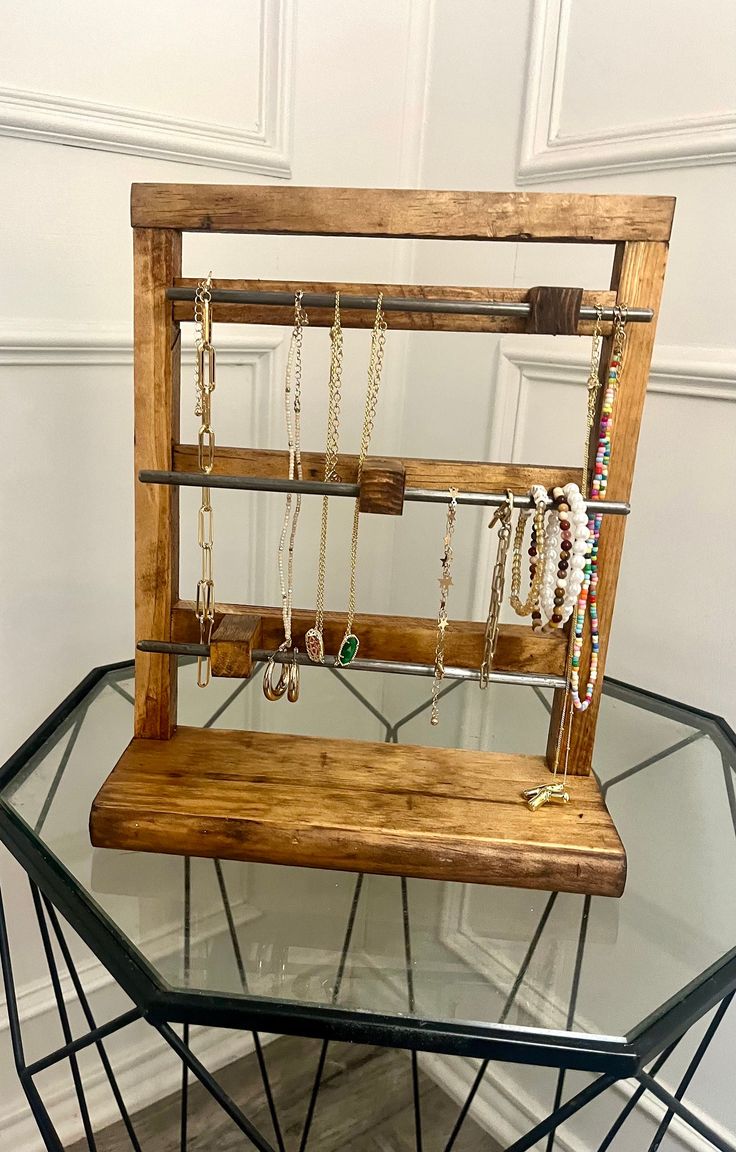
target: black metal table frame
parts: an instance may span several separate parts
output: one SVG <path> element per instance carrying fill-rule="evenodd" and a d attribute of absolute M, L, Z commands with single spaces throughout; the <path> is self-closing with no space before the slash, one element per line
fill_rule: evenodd
<path fill-rule="evenodd" d="M 82 703 L 89 705 L 110 673 L 132 673 L 132 661 L 94 668 L 0 769 L 1 790 L 48 744 L 73 729 L 34 830 L 4 800 L 0 800 L 0 839 L 27 873 L 41 941 L 58 1010 L 64 1045 L 33 1063 L 26 1062 L 4 906 L 0 892 L 0 951 L 13 1055 L 18 1076 L 48 1150 L 63 1152 L 62 1144 L 35 1083 L 37 1074 L 68 1059 L 88 1146 L 96 1152 L 96 1144 L 76 1053 L 92 1046 L 96 1048 L 134 1152 L 143 1152 L 104 1045 L 104 1039 L 144 1018 L 177 1054 L 183 1066 L 180 1148 L 187 1149 L 188 1086 L 194 1075 L 256 1149 L 266 1152 L 286 1152 L 259 1032 L 315 1037 L 323 1040 L 298 1151 L 306 1152 L 329 1041 L 338 1040 L 404 1049 L 410 1053 L 416 1148 L 421 1152 L 423 1142 L 417 1053 L 423 1050 L 482 1059 L 443 1151 L 450 1152 L 492 1060 L 559 1068 L 553 1110 L 505 1152 L 525 1152 L 547 1136 L 546 1152 L 552 1152 L 557 1128 L 619 1079 L 632 1078 L 639 1082 L 596 1151 L 605 1152 L 644 1093 L 649 1091 L 665 1105 L 666 1111 L 648 1150 L 658 1149 L 675 1114 L 721 1152 L 736 1150 L 683 1103 L 683 1098 L 736 992 L 736 947 L 622 1039 L 572 1033 L 591 899 L 583 901 L 565 1032 L 505 1025 L 558 895 L 550 894 L 496 1025 L 475 1025 L 415 1018 L 408 885 L 400 877 L 408 1016 L 345 1010 L 337 1004 L 364 877 L 357 875 L 330 1004 L 310 1006 L 251 995 L 220 861 L 213 861 L 242 990 L 241 996 L 179 990 L 167 985 L 132 944 L 120 936 L 102 909 L 79 887 L 38 838 L 87 710 L 73 716 Z M 194 1024 L 251 1031 L 277 1146 L 261 1134 L 189 1048 L 189 1029 Z M 610 779 L 602 788 L 604 796 L 615 785 L 708 734 L 722 756 L 725 789 L 736 835 L 735 734 L 722 718 L 608 678 L 606 694 L 640 705 L 648 700 L 657 711 L 685 723 L 695 714 L 703 728 Z M 67 920 L 136 1006 L 101 1026 L 96 1023 L 56 911 Z M 655 1078 L 690 1027 L 715 1007 L 714 1014 L 673 1094 Z M 89 1029 L 74 1039 L 62 991 L 57 950 L 67 970 Z M 386 727 L 386 741 L 397 742 L 399 729 L 430 705 L 428 701 L 392 725 L 358 690 L 347 675 L 333 672 Z M 563 1103 L 565 1071 L 575 1069 L 599 1074 L 590 1084 Z M 189 962 L 188 916 L 191 872 L 190 859 L 183 858 L 185 976 Z M 209 719 L 212 725 L 245 686 L 243 681 Z M 111 686 L 132 702 L 127 692 L 110 680 Z M 171 1025 L 183 1024 L 181 1038 Z"/>

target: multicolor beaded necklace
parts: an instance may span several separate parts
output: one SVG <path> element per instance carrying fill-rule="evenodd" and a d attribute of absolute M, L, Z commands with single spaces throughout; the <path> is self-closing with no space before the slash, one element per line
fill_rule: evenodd
<path fill-rule="evenodd" d="M 602 513 L 595 513 L 588 520 L 590 548 L 586 558 L 583 581 L 576 607 L 570 674 L 570 691 L 575 711 L 585 711 L 591 703 L 598 673 L 599 640 L 597 606 L 598 560 L 599 541 Z M 606 494 L 613 422 L 613 408 L 620 379 L 626 336 L 626 309 L 618 309 L 616 313 L 612 354 L 602 408 L 590 496 L 590 501 L 603 500 Z M 586 609 L 590 617 L 591 639 L 591 660 L 585 697 L 580 697 L 580 662 Z"/>

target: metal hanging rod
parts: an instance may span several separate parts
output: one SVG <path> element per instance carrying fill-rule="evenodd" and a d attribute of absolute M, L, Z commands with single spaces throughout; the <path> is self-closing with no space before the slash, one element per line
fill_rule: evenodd
<path fill-rule="evenodd" d="M 382 307 L 385 312 L 431 313 L 526 318 L 531 314 L 530 303 L 521 302 L 454 300 L 414 297 L 397 297 L 383 296 Z M 260 291 L 212 288 L 211 295 L 212 303 L 224 303 L 294 307 L 294 293 L 264 290 Z M 340 294 L 340 305 L 342 310 L 376 310 L 377 296 Z M 305 308 L 334 308 L 335 294 L 304 292 L 302 302 Z M 196 288 L 170 287 L 166 293 L 168 299 L 176 301 L 194 301 Z M 626 312 L 628 322 L 650 322 L 654 315 L 652 309 L 630 308 Z M 580 306 L 579 315 L 581 320 L 595 320 L 598 313 L 594 306 Z M 602 321 L 612 321 L 616 315 L 613 306 L 601 310 Z"/>
<path fill-rule="evenodd" d="M 347 666 L 350 670 L 434 677 L 434 665 L 375 659 L 355 659 Z M 492 671 L 488 678 L 496 683 L 531 686 L 539 688 L 565 688 L 565 677 L 538 673 L 523 673 Z M 137 644 L 138 651 L 197 657 L 205 657 L 210 655 L 210 644 L 184 643 L 144 640 Z M 444 672 L 444 679 L 474 681 L 479 681 L 479 671 L 472 669 L 447 666 Z M 333 668 L 333 664 L 314 664 L 304 652 L 296 655 L 296 661 L 300 665 L 318 668 Z M 257 663 L 269 660 L 274 652 L 255 648 L 252 652 L 252 660 Z M 292 663 L 293 654 L 284 654 L 283 660 L 277 659 L 279 663 Z"/>
<path fill-rule="evenodd" d="M 358 498 L 361 486 L 351 483 L 330 483 L 283 478 L 267 478 L 256 476 L 226 476 L 210 474 L 153 470 L 141 470 L 138 477 L 140 482 L 165 485 L 218 488 L 279 493 L 290 493 Z M 458 492 L 457 504 L 490 507 L 501 507 L 507 499 L 505 492 L 492 493 L 478 492 Z M 446 504 L 449 498 L 448 491 L 419 488 L 405 488 L 404 499 L 409 502 L 422 502 Z M 597 512 L 613 515 L 629 515 L 631 506 L 625 502 L 600 500 L 589 504 Z M 534 509 L 535 505 L 530 495 L 514 496 L 514 508 Z M 553 503 L 548 498 L 548 508 Z"/>

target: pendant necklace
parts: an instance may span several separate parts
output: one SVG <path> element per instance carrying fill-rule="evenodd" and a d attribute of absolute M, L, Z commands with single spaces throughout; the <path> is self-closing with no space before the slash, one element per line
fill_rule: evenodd
<path fill-rule="evenodd" d="M 376 413 L 383 363 L 387 325 L 382 307 L 383 293 L 378 293 L 376 313 L 372 332 L 363 428 L 357 471 L 357 483 L 360 484 L 363 467 L 369 451 Z M 352 533 L 348 611 L 345 631 L 335 658 L 335 666 L 342 667 L 349 665 L 356 657 L 359 646 L 359 638 L 353 631 L 356 603 L 356 586 L 360 509 L 360 499 L 355 500 Z"/>
<path fill-rule="evenodd" d="M 324 476 L 324 483 L 339 482 L 337 468 L 339 441 L 343 339 L 340 314 L 340 294 L 338 290 L 335 294 L 335 306 L 334 319 L 330 334 L 331 357 L 330 365 L 328 413 Z M 319 551 L 315 624 L 305 633 L 305 646 L 310 660 L 315 663 L 324 663 L 324 615 L 327 542 L 329 507 L 329 498 L 326 494 L 322 500 L 322 508 Z"/>
<path fill-rule="evenodd" d="M 268 700 L 278 700 L 286 694 L 289 702 L 296 702 L 299 696 L 300 674 L 297 660 L 298 650 L 294 646 L 291 663 L 277 658 L 287 653 L 292 646 L 293 561 L 295 541 L 301 506 L 301 493 L 286 495 L 284 517 L 279 541 L 278 562 L 284 633 L 284 640 L 268 661 L 264 674 L 263 693 Z M 287 478 L 301 480 L 303 475 L 301 456 L 301 393 L 303 328 L 310 321 L 301 304 L 302 291 L 295 294 L 294 323 L 287 360 L 284 387 L 284 406 L 289 458 Z M 282 665 L 277 682 L 273 683 L 274 666 L 277 661 Z M 287 536 L 289 541 L 286 571 L 283 565 Z"/>

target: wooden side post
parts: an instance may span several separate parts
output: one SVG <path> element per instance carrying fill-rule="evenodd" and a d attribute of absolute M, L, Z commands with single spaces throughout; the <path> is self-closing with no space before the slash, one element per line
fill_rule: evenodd
<path fill-rule="evenodd" d="M 174 322 L 164 291 L 181 272 L 181 232 L 169 229 L 134 228 L 134 273 L 135 499 L 135 622 L 136 644 L 142 639 L 170 640 L 172 607 L 178 598 L 179 536 L 178 488 L 138 483 L 137 476 L 140 469 L 168 469 L 172 467 L 172 447 L 179 439 L 179 389 L 180 339 L 179 324 Z M 136 652 L 135 736 L 168 740 L 176 728 L 176 657 Z"/>
<path fill-rule="evenodd" d="M 630 241 L 619 245 L 614 265 L 613 282 L 620 303 L 632 307 L 647 307 L 654 309 L 655 319 L 649 324 L 629 325 L 620 383 L 614 413 L 606 498 L 617 501 L 630 501 L 640 428 L 649 376 L 668 252 L 667 242 Z M 592 700 L 587 710 L 573 715 L 568 771 L 577 775 L 588 775 L 591 770 L 596 728 L 627 517 L 604 516 L 600 534 L 597 600 L 599 631 L 598 677 Z M 548 766 L 554 768 L 565 692 L 557 689 L 554 699 L 547 750 Z M 586 620 L 581 661 L 581 692 L 586 685 L 591 651 L 589 626 Z M 611 352 L 611 337 L 604 344 L 602 361 L 603 381 L 607 378 Z M 602 387 L 594 436 L 597 440 L 597 427 L 603 395 Z M 560 742 L 560 760 L 564 758 L 566 736 Z"/>

